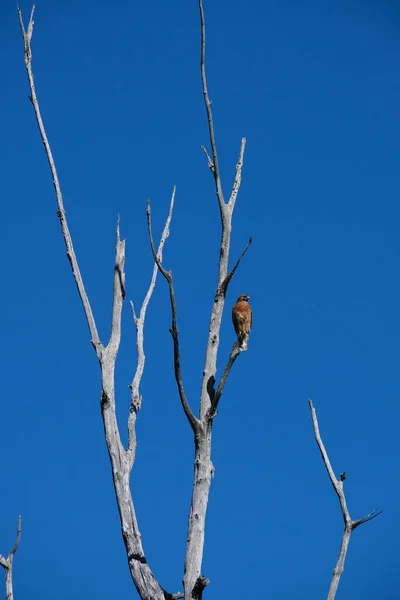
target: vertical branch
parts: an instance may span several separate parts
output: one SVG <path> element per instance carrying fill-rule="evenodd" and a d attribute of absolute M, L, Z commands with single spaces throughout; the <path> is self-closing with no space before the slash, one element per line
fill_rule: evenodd
<path fill-rule="evenodd" d="M 219 169 L 217 151 L 214 128 L 211 105 L 208 93 L 205 63 L 205 21 L 202 0 L 199 0 L 201 35 L 200 69 L 202 82 L 203 94 L 207 115 L 210 141 L 213 159 L 212 163 L 207 154 L 210 168 L 214 176 L 216 191 L 221 213 L 221 218 L 223 217 L 225 205 Z"/>
<path fill-rule="evenodd" d="M 4 558 L 0 553 L 0 565 L 4 568 L 6 576 L 6 600 L 14 600 L 13 591 L 13 562 L 14 556 L 19 544 L 21 536 L 21 516 L 19 516 L 18 519 L 16 540 L 13 547 L 10 551 L 7 558 Z"/>
<path fill-rule="evenodd" d="M 216 193 L 220 209 L 221 223 L 221 239 L 219 255 L 218 280 L 210 322 L 209 333 L 203 377 L 200 404 L 200 416 L 202 421 L 206 421 L 214 395 L 214 390 L 217 356 L 219 345 L 219 336 L 226 293 L 230 280 L 227 279 L 228 271 L 232 216 L 238 192 L 240 187 L 244 153 L 246 139 L 242 139 L 233 187 L 229 202 L 225 204 L 222 187 L 217 155 L 217 149 L 211 105 L 208 93 L 205 60 L 205 20 L 202 0 L 199 0 L 201 39 L 201 50 L 200 63 L 202 86 L 208 123 L 209 135 L 212 152 L 212 160 L 204 148 L 210 169 L 213 173 Z"/>
<path fill-rule="evenodd" d="M 319 427 L 316 412 L 311 399 L 308 400 L 311 415 L 315 439 L 319 448 L 323 461 L 333 488 L 339 500 L 342 515 L 344 522 L 344 529 L 339 556 L 333 575 L 328 594 L 327 600 L 334 600 L 340 580 L 344 570 L 344 565 L 351 534 L 359 525 L 368 521 L 379 515 L 382 511 L 376 509 L 366 516 L 358 520 L 353 521 L 350 516 L 345 497 L 343 486 L 346 476 L 344 472 L 340 474 L 340 478 L 338 481 L 335 475 L 319 431 Z"/>
<path fill-rule="evenodd" d="M 209 331 L 202 382 L 200 401 L 200 426 L 195 437 L 194 483 L 189 518 L 184 571 L 184 600 L 201 599 L 205 586 L 210 582 L 201 573 L 204 543 L 206 514 L 211 480 L 214 471 L 211 459 L 211 436 L 212 420 L 230 371 L 239 353 L 235 345 L 231 352 L 228 363 L 216 392 L 215 387 L 220 330 L 228 285 L 242 257 L 235 266 L 232 273 L 228 275 L 232 215 L 240 186 L 245 146 L 245 138 L 242 139 L 232 192 L 228 203 L 224 201 L 218 158 L 213 118 L 207 84 L 205 60 L 205 20 L 202 0 L 199 1 L 201 39 L 200 58 L 200 65 L 202 88 L 207 117 L 212 159 L 203 147 L 209 166 L 214 178 L 215 190 L 220 211 L 221 227 L 221 238 L 219 256 L 217 285 L 210 320 Z"/>
<path fill-rule="evenodd" d="M 109 343 L 104 351 L 111 354 L 111 359 L 115 361 L 119 349 L 121 337 L 121 330 L 122 308 L 125 297 L 125 274 L 124 270 L 125 260 L 125 240 L 120 240 L 120 218 L 118 217 L 116 232 L 116 251 L 114 273 L 113 298 L 111 333 Z"/>

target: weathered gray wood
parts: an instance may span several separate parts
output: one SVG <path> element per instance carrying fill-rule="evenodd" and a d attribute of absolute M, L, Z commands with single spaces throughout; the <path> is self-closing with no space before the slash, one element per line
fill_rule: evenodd
<path fill-rule="evenodd" d="M 232 272 L 228 274 L 232 216 L 241 181 L 242 166 L 246 140 L 242 139 L 235 177 L 229 201 L 225 203 L 220 175 L 211 104 L 208 93 L 205 62 L 205 24 L 202 0 L 199 0 L 201 35 L 201 50 L 200 65 L 203 93 L 207 117 L 212 159 L 203 146 L 209 167 L 214 177 L 215 189 L 220 211 L 221 225 L 221 240 L 219 252 L 218 279 L 210 318 L 209 333 L 202 381 L 199 413 L 201 426 L 195 436 L 195 449 L 194 482 L 189 516 L 187 542 L 184 569 L 184 600 L 200 599 L 208 580 L 201 573 L 204 543 L 206 515 L 211 481 L 214 470 L 211 460 L 211 439 L 212 421 L 225 384 L 231 368 L 236 360 L 238 351 L 235 344 L 232 350 L 224 373 L 216 393 L 215 389 L 220 330 L 226 295 L 228 285 L 247 247 L 237 262 Z"/>
<path fill-rule="evenodd" d="M 33 30 L 33 6 L 27 30 L 25 30 L 20 9 L 18 13 L 24 42 L 24 55 L 31 95 L 30 99 L 32 104 L 52 176 L 58 208 L 58 215 L 70 265 L 84 310 L 91 336 L 91 341 L 100 363 L 102 384 L 101 408 L 106 442 L 112 469 L 112 474 L 126 552 L 132 579 L 142 600 L 169 600 L 174 597 L 164 590 L 154 576 L 146 560 L 136 517 L 130 486 L 130 474 L 135 457 L 136 443 L 135 424 L 137 411 L 140 407 L 141 399 L 139 389 L 144 367 L 143 332 L 146 310 L 155 286 L 158 269 L 153 269 L 153 276 L 138 318 L 134 315 L 137 335 L 138 362 L 136 372 L 131 385 L 131 408 L 128 424 L 129 439 L 127 449 L 122 445 L 116 415 L 115 392 L 115 364 L 121 337 L 121 322 L 122 308 L 125 297 L 125 241 L 120 239 L 119 218 L 117 226 L 116 255 L 114 273 L 114 287 L 111 332 L 108 345 L 104 347 L 100 340 L 89 300 L 86 292 L 70 234 L 55 163 L 45 130 L 35 89 L 32 67 L 31 41 Z M 161 260 L 163 247 L 168 236 L 173 204 L 172 199 L 169 213 L 157 253 Z"/>
<path fill-rule="evenodd" d="M 136 452 L 136 417 L 142 401 L 139 388 L 145 362 L 143 330 L 147 307 L 154 289 L 158 269 L 169 283 L 172 320 L 171 332 L 174 345 L 174 369 L 179 394 L 183 408 L 194 433 L 195 445 L 194 483 L 189 520 L 184 574 L 184 599 L 200 598 L 208 581 L 201 573 L 204 542 L 206 512 L 213 469 L 211 458 L 211 432 L 213 419 L 230 371 L 238 355 L 237 343 L 234 344 L 216 392 L 215 379 L 220 327 L 228 285 L 251 242 L 245 248 L 232 270 L 228 272 L 232 214 L 240 186 L 244 152 L 246 139 L 242 139 L 232 191 L 228 203 L 224 200 L 219 170 L 211 106 L 208 95 L 205 68 L 205 31 L 203 7 L 200 0 L 201 42 L 201 76 L 209 129 L 212 160 L 204 149 L 214 179 L 221 219 L 221 239 L 217 285 L 211 316 L 198 419 L 192 411 L 185 393 L 181 368 L 176 302 L 172 273 L 162 267 L 162 250 L 168 236 L 175 194 L 174 187 L 169 213 L 158 250 L 155 249 L 151 229 L 150 203 L 147 212 L 150 241 L 155 263 L 152 279 L 138 317 L 131 303 L 136 332 L 138 362 L 131 386 L 131 404 L 128 422 L 128 446 L 125 450 L 121 440 L 116 415 L 115 382 L 115 364 L 120 344 L 122 307 L 125 299 L 125 241 L 120 239 L 119 218 L 117 230 L 111 334 L 107 347 L 101 343 L 72 242 L 55 164 L 44 126 L 35 89 L 32 67 L 31 41 L 33 30 L 33 6 L 27 30 L 25 30 L 20 9 L 18 13 L 24 42 L 25 60 L 33 107 L 52 176 L 58 207 L 58 215 L 69 261 L 83 306 L 93 345 L 100 363 L 102 384 L 101 412 L 125 547 L 132 579 L 142 600 L 161 600 L 183 597 L 179 592 L 172 595 L 164 591 L 155 578 L 146 560 L 134 508 L 130 487 L 130 475 Z"/>
<path fill-rule="evenodd" d="M 378 516 L 382 511 L 376 509 L 361 519 L 354 521 L 351 518 L 347 505 L 343 487 L 345 479 L 345 473 L 341 473 L 339 480 L 336 478 L 320 434 L 316 411 L 310 398 L 308 401 L 311 414 L 315 438 L 332 485 L 338 497 L 344 524 L 344 528 L 338 560 L 335 568 L 328 593 L 327 600 L 334 600 L 335 598 L 339 583 L 344 570 L 344 565 L 352 531 L 362 524 Z"/>
<path fill-rule="evenodd" d="M 19 544 L 21 536 L 21 516 L 18 517 L 17 533 L 16 540 L 6 559 L 0 553 L 0 565 L 4 568 L 6 577 L 6 600 L 14 600 L 13 589 L 13 562 L 14 556 Z"/>

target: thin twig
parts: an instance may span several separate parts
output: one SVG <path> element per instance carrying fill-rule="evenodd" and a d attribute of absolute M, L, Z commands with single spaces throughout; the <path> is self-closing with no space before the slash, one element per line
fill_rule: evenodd
<path fill-rule="evenodd" d="M 139 389 L 144 369 L 145 362 L 144 343 L 144 326 L 147 308 L 155 288 L 156 284 L 156 280 L 159 269 L 155 262 L 153 270 L 151 281 L 140 310 L 139 317 L 135 313 L 134 306 L 131 301 L 132 314 L 136 329 L 137 365 L 134 377 L 130 386 L 131 390 L 131 402 L 130 413 L 128 421 L 128 447 L 127 452 L 131 468 L 135 459 L 136 443 L 135 424 L 137 411 L 140 409 L 142 398 L 140 394 Z M 158 259 L 162 262 L 162 257 L 163 249 L 170 232 L 169 228 L 172 216 L 176 188 L 174 186 L 172 194 L 169 211 L 157 252 Z"/>
<path fill-rule="evenodd" d="M 373 511 L 364 517 L 360 519 L 356 520 L 352 522 L 352 530 L 353 530 L 360 525 L 369 521 L 375 518 L 380 515 L 383 511 L 379 509 L 374 509 Z"/>
<path fill-rule="evenodd" d="M 174 351 L 174 363 L 175 377 L 182 406 L 194 433 L 198 431 L 200 426 L 200 422 L 191 411 L 184 389 L 181 371 L 179 337 L 177 323 L 177 316 L 176 301 L 172 275 L 172 271 L 168 271 L 163 267 L 160 259 L 157 255 L 155 248 L 152 234 L 151 219 L 151 211 L 150 202 L 148 199 L 146 215 L 147 213 L 148 230 L 152 253 L 155 262 L 158 268 L 167 281 L 169 286 L 172 318 L 172 324 L 170 331 L 173 339 Z"/>
<path fill-rule="evenodd" d="M 210 157 L 206 149 L 203 145 L 201 145 L 201 149 L 202 149 L 207 159 L 208 165 L 211 171 L 214 173 L 215 170 L 214 165 L 211 158 Z"/>
<path fill-rule="evenodd" d="M 24 27 L 21 10 L 17 8 L 24 44 L 24 56 L 30 89 L 31 94 L 30 99 L 33 106 L 36 119 L 48 161 L 53 181 L 57 201 L 58 209 L 57 216 L 59 217 L 60 223 L 68 258 L 84 309 L 91 337 L 91 341 L 99 358 L 103 348 L 100 340 L 90 304 L 84 285 L 76 257 L 68 224 L 64 207 L 62 194 L 57 172 L 51 149 L 44 126 L 35 89 L 34 80 L 31 63 L 32 62 L 31 41 L 34 23 L 33 18 L 35 6 L 33 5 L 27 30 L 26 32 Z"/>
<path fill-rule="evenodd" d="M 340 505 L 345 527 L 343 533 L 339 557 L 334 571 L 327 598 L 327 600 L 334 600 L 343 571 L 346 556 L 351 534 L 354 529 L 360 525 L 371 520 L 383 512 L 376 509 L 364 517 L 356 521 L 352 521 L 347 506 L 343 486 L 345 478 L 345 473 L 341 473 L 340 480 L 336 478 L 320 434 L 316 412 L 311 399 L 308 400 L 311 414 L 315 438 L 332 485 L 339 499 Z"/>
<path fill-rule="evenodd" d="M 201 52 L 200 63 L 202 83 L 203 92 L 207 115 L 210 141 L 213 159 L 212 165 L 207 153 L 208 162 L 214 176 L 216 188 L 216 192 L 220 208 L 221 214 L 223 214 L 223 210 L 225 206 L 220 175 L 219 171 L 217 151 L 214 128 L 211 105 L 208 93 L 205 63 L 205 24 L 202 0 L 199 0 L 199 4 L 201 27 Z"/>
<path fill-rule="evenodd" d="M 252 237 L 250 237 L 248 242 L 246 246 L 239 257 L 231 271 L 228 273 L 219 289 L 219 293 L 223 293 L 225 296 L 227 291 L 228 286 L 238 267 L 242 259 L 252 243 Z"/>
<path fill-rule="evenodd" d="M 209 418 L 213 419 L 216 415 L 217 407 L 231 369 L 236 359 L 240 355 L 239 348 L 239 343 L 240 342 L 236 341 L 233 346 L 230 353 L 227 364 L 224 371 L 219 384 L 217 390 L 211 403 L 209 414 Z"/>

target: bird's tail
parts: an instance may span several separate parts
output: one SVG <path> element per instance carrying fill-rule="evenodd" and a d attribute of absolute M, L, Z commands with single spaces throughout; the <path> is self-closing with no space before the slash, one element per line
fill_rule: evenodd
<path fill-rule="evenodd" d="M 242 335 L 239 340 L 240 344 L 239 346 L 239 350 L 244 351 L 246 351 L 248 347 L 247 343 L 248 337 L 249 337 L 247 333 L 246 334 L 242 334 Z"/>

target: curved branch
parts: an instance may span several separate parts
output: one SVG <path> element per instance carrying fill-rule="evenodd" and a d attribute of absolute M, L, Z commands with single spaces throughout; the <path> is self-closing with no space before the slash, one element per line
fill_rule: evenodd
<path fill-rule="evenodd" d="M 151 218 L 151 211 L 150 202 L 148 199 L 146 215 L 147 215 L 148 230 L 151 248 L 154 260 L 159 270 L 167 281 L 169 286 L 172 321 L 170 332 L 173 338 L 174 352 L 174 365 L 175 377 L 182 406 L 186 416 L 195 434 L 197 433 L 200 427 L 200 422 L 191 411 L 184 389 L 181 370 L 180 357 L 179 335 L 178 331 L 176 301 L 172 275 L 172 271 L 168 271 L 163 267 L 160 259 L 156 252 L 152 235 Z M 173 197 L 174 197 L 176 188 L 174 186 Z"/>
<path fill-rule="evenodd" d="M 86 292 L 74 249 L 65 211 L 61 189 L 56 168 L 51 149 L 44 126 L 35 89 L 34 80 L 31 63 L 32 63 L 31 41 L 34 23 L 33 18 L 35 7 L 33 4 L 27 31 L 24 28 L 21 10 L 17 7 L 18 15 L 22 34 L 24 41 L 24 56 L 30 89 L 31 94 L 30 98 L 34 111 L 40 134 L 45 150 L 51 173 L 57 201 L 58 209 L 57 215 L 59 218 L 63 237 L 66 248 L 67 255 L 83 306 L 88 325 L 90 332 L 92 343 L 99 359 L 103 348 L 99 336 L 89 300 Z"/>
<path fill-rule="evenodd" d="M 354 529 L 360 525 L 371 520 L 383 512 L 376 509 L 364 517 L 356 521 L 352 521 L 347 506 L 343 486 L 346 476 L 344 472 L 340 474 L 340 480 L 337 480 L 333 470 L 319 431 L 319 427 L 315 409 L 310 398 L 308 402 L 311 414 L 315 438 L 332 485 L 339 499 L 342 514 L 345 526 L 338 559 L 328 593 L 327 600 L 334 600 L 340 580 L 344 570 L 344 565 L 351 534 Z"/>

